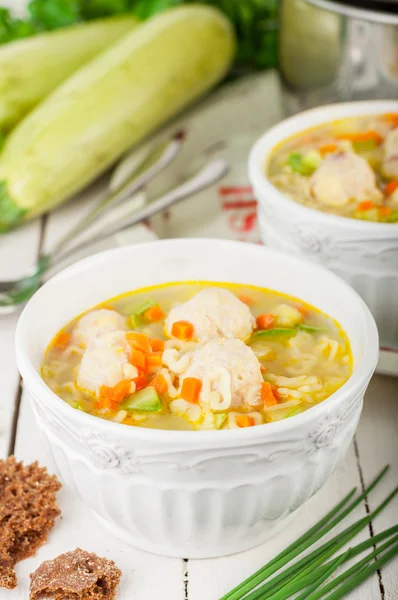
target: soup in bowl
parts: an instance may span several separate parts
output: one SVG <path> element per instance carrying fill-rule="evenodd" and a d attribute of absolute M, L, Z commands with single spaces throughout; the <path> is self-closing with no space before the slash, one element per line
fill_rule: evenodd
<path fill-rule="evenodd" d="M 329 397 L 347 381 L 352 371 L 351 351 L 347 337 L 338 324 L 326 315 L 300 300 L 269 290 L 246 285 L 208 282 L 185 282 L 168 284 L 134 291 L 106 301 L 65 325 L 52 341 L 44 357 L 41 371 L 44 381 L 57 395 L 74 408 L 92 415 L 128 425 L 171 430 L 215 430 L 241 428 L 270 423 L 297 415 Z"/>
<path fill-rule="evenodd" d="M 377 362 L 378 344 L 376 325 L 365 304 L 353 290 L 333 274 L 305 260 L 253 245 L 224 240 L 165 240 L 113 250 L 91 257 L 65 270 L 43 286 L 30 301 L 21 315 L 16 334 L 17 358 L 35 417 L 63 480 L 72 487 L 111 532 L 138 548 L 165 555 L 198 558 L 219 556 L 247 549 L 274 535 L 325 482 L 347 450 L 359 421 L 364 393 Z"/>
<path fill-rule="evenodd" d="M 268 246 L 295 254 L 299 253 L 332 270 L 353 286 L 367 303 L 377 322 L 382 347 L 398 350 L 398 304 L 394 301 L 398 293 L 398 221 L 397 155 L 398 131 L 396 117 L 398 103 L 390 101 L 366 101 L 325 106 L 304 112 L 284 121 L 267 131 L 255 144 L 249 157 L 249 175 L 258 203 L 258 213 L 262 238 Z"/>

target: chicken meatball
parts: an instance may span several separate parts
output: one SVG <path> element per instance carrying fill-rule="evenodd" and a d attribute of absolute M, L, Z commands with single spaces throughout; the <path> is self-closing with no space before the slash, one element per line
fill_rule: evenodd
<path fill-rule="evenodd" d="M 247 339 L 251 334 L 255 325 L 255 320 L 248 307 L 233 294 L 227 290 L 219 288 L 209 288 L 201 291 L 188 301 L 173 308 L 165 320 L 165 327 L 168 335 L 172 335 L 172 325 L 178 321 L 188 321 L 194 326 L 194 337 L 200 342 L 206 342 L 217 337 L 236 338 L 243 340 Z"/>
<path fill-rule="evenodd" d="M 77 385 L 79 389 L 93 396 L 97 396 L 101 386 L 113 387 L 123 380 L 136 378 L 138 374 L 137 368 L 129 363 L 129 359 L 131 352 L 130 347 L 126 340 L 124 331 L 112 331 L 94 337 L 89 343 L 87 348 L 84 353 L 78 370 Z"/>
<path fill-rule="evenodd" d="M 392 178 L 398 178 L 398 128 L 396 128 L 389 133 L 385 141 L 384 146 L 384 151 L 383 172 L 387 177 Z"/>
<path fill-rule="evenodd" d="M 186 377 L 193 377 L 201 380 L 202 384 L 200 395 L 200 401 L 214 410 L 222 410 L 248 403 L 256 405 L 260 394 L 260 390 L 263 379 L 259 362 L 252 349 L 239 339 L 230 339 L 225 338 L 211 340 L 195 351 L 191 353 L 190 365 L 180 379 L 180 386 Z"/>
<path fill-rule="evenodd" d="M 76 324 L 72 332 L 72 342 L 77 345 L 84 348 L 88 346 L 89 342 L 94 338 L 105 333 L 119 330 L 123 331 L 127 329 L 126 320 L 123 316 L 113 310 L 105 309 L 98 309 L 85 314 Z"/>
<path fill-rule="evenodd" d="M 322 204 L 333 207 L 337 207 L 345 205 L 353 200 L 360 201 L 369 200 L 376 201 L 382 198 L 381 192 L 377 189 L 375 175 L 368 163 L 365 159 L 353 152 L 347 151 L 335 153 L 328 155 L 320 166 L 312 176 L 310 182 L 311 194 Z"/>

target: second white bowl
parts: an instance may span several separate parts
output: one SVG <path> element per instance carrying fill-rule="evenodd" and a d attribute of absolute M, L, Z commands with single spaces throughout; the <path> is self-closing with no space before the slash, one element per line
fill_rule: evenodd
<path fill-rule="evenodd" d="M 266 132 L 255 144 L 249 158 L 249 176 L 259 203 L 260 230 L 264 241 L 270 247 L 286 251 L 294 255 L 301 254 L 333 271 L 353 286 L 366 302 L 374 315 L 379 331 L 381 346 L 398 348 L 398 224 L 373 223 L 337 216 L 311 209 L 294 201 L 274 186 L 266 177 L 266 169 L 270 156 L 277 145 L 294 134 L 327 122 L 347 117 L 398 112 L 398 103 L 391 101 L 370 101 L 366 102 L 344 103 L 309 110 L 286 120 Z"/>

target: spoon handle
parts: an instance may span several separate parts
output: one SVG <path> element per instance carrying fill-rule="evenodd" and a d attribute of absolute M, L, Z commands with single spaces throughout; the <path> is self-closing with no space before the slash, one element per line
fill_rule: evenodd
<path fill-rule="evenodd" d="M 85 230 L 91 225 L 101 216 L 140 190 L 171 163 L 177 156 L 183 144 L 184 136 L 181 132 L 177 132 L 172 138 L 158 145 L 137 164 L 133 168 L 130 174 L 123 181 L 120 186 L 108 193 L 104 199 L 100 201 L 90 213 L 80 221 L 57 241 L 50 252 L 51 256 L 56 255 L 79 234 Z"/>
<path fill-rule="evenodd" d="M 186 198 L 208 187 L 223 177 L 228 171 L 228 164 L 226 160 L 218 158 L 210 162 L 201 169 L 192 177 L 179 186 L 170 191 L 156 200 L 148 204 L 129 218 L 120 223 L 109 226 L 103 231 L 87 239 L 70 249 L 62 253 L 52 253 L 48 256 L 52 267 L 57 262 L 65 259 L 77 251 L 79 251 L 97 242 L 102 241 L 158 213 L 163 211 Z"/>

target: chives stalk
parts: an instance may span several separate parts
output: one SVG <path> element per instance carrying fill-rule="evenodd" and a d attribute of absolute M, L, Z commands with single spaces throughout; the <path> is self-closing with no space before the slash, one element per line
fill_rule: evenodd
<path fill-rule="evenodd" d="M 341 564 L 372 547 L 378 542 L 398 532 L 398 524 L 369 539 L 355 546 L 321 567 L 317 571 L 318 576 L 320 577 L 331 568 L 335 561 L 341 559 Z M 271 596 L 267 595 L 267 600 L 286 600 L 295 594 L 313 583 L 314 579 L 314 568 L 303 577 L 301 572 L 298 576 L 292 577 L 288 584 L 282 587 L 279 591 Z M 374 550 L 374 556 L 381 552 L 383 547 L 387 547 L 398 540 L 398 536 L 395 536 L 377 550 Z M 367 557 L 364 564 L 368 562 L 373 554 Z M 310 596 L 312 600 L 319 599 L 314 593 L 314 599 Z M 356 564 L 354 569 L 357 570 L 359 563 Z M 305 593 L 308 594 L 308 589 Z"/>
<path fill-rule="evenodd" d="M 350 550 L 349 550 L 333 561 L 331 561 L 331 566 L 326 570 L 324 574 L 320 577 L 311 585 L 300 595 L 295 600 L 307 600 L 308 594 L 314 592 L 319 586 L 321 584 L 328 579 L 339 566 L 346 560 L 350 559 Z M 288 599 L 291 595 L 282 597 Z"/>
<path fill-rule="evenodd" d="M 367 516 L 362 518 L 356 522 L 345 531 L 336 535 L 333 539 L 319 547 L 284 571 L 274 577 L 247 595 L 243 594 L 236 597 L 241 599 L 244 595 L 246 600 L 259 600 L 265 592 L 269 593 L 273 593 L 288 583 L 287 579 L 298 572 L 302 572 L 303 567 L 309 566 L 312 570 L 323 564 L 326 559 L 332 556 L 349 541 L 354 537 L 365 527 L 369 524 L 374 517 L 382 511 L 395 496 L 398 492 L 398 486 L 377 508 L 374 512 Z M 320 537 L 330 530 L 330 524 L 325 527 L 313 540 L 311 539 L 305 547 L 300 552 L 320 539 Z M 299 553 L 293 554 L 292 559 Z M 348 507 L 345 512 L 351 507 Z"/>
<path fill-rule="evenodd" d="M 325 600 L 340 600 L 346 597 L 347 594 L 358 586 L 379 569 L 382 565 L 387 563 L 393 558 L 398 555 L 398 543 L 396 543 L 389 552 L 387 552 L 380 558 L 367 567 L 363 568 L 358 574 L 354 576 L 341 586 L 334 592 L 326 597 Z"/>
<path fill-rule="evenodd" d="M 292 544 L 264 566 L 250 576 L 239 585 L 223 596 L 220 600 L 239 600 L 248 591 L 252 589 L 270 575 L 272 575 L 280 567 L 274 568 L 274 566 L 287 556 L 297 547 L 321 528 L 334 516 L 340 511 L 356 492 L 356 487 L 348 493 L 349 494 L 324 517 L 308 531 Z"/>
<path fill-rule="evenodd" d="M 309 595 L 305 600 L 319 600 L 328 592 L 332 590 L 346 579 L 350 577 L 359 571 L 363 571 L 363 568 L 367 566 L 372 559 L 383 554 L 383 552 L 393 544 L 398 544 L 398 536 L 395 536 L 369 554 L 350 568 L 345 571 L 339 576 L 327 584 L 322 588 Z"/>

